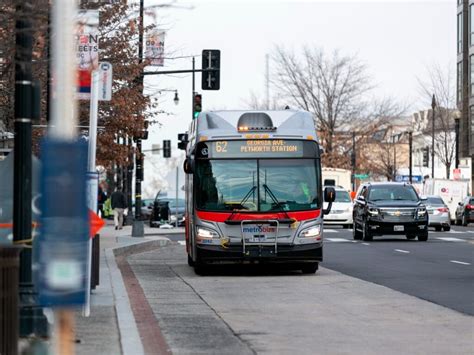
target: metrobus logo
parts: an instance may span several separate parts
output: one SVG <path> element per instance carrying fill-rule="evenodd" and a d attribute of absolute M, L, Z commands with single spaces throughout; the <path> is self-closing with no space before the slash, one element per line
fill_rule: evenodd
<path fill-rule="evenodd" d="M 246 233 L 274 233 L 276 232 L 276 228 L 275 227 L 267 226 L 253 226 L 251 227 L 243 227 L 243 232 Z"/>

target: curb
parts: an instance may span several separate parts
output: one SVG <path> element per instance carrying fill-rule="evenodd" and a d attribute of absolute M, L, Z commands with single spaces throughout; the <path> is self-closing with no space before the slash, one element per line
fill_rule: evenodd
<path fill-rule="evenodd" d="M 108 265 L 111 278 L 112 288 L 119 331 L 120 344 L 124 355 L 140 355 L 145 354 L 144 349 L 133 312 L 130 303 L 127 291 L 122 274 L 117 264 L 116 257 L 121 256 L 125 257 L 133 254 L 142 252 L 171 244 L 169 239 L 164 238 L 159 240 L 155 240 L 141 241 L 137 243 L 121 247 L 118 247 L 105 250 L 107 265 Z"/>

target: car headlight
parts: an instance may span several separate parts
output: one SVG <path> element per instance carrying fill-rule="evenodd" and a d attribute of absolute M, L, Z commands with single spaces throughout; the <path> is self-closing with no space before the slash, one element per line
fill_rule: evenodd
<path fill-rule="evenodd" d="M 218 233 L 210 229 L 205 228 L 201 227 L 197 227 L 197 239 L 200 240 L 218 239 L 219 237 Z"/>
<path fill-rule="evenodd" d="M 300 232 L 298 236 L 300 238 L 312 238 L 321 239 L 321 225 L 316 225 L 312 227 L 311 227 Z"/>
<path fill-rule="evenodd" d="M 417 213 L 417 217 L 419 218 L 424 217 L 427 213 L 427 211 L 425 207 L 420 207 L 419 209 L 418 207 Z"/>
<path fill-rule="evenodd" d="M 375 216 L 379 215 L 379 210 L 376 208 L 371 207 L 371 208 L 368 209 L 368 213 L 373 216 Z"/>
<path fill-rule="evenodd" d="M 176 221 L 176 215 L 171 215 L 170 220 L 171 221 Z"/>
<path fill-rule="evenodd" d="M 345 209 L 344 212 L 346 213 L 351 211 L 351 207 L 349 207 Z"/>

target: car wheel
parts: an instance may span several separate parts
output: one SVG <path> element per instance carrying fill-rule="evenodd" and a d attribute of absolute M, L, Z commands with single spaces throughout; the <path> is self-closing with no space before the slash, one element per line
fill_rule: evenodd
<path fill-rule="evenodd" d="M 412 240 L 416 238 L 416 235 L 407 235 L 406 237 L 408 240 Z"/>
<path fill-rule="evenodd" d="M 443 231 L 450 231 L 451 227 L 450 229 L 450 226 L 445 226 L 444 228 L 443 226 Z"/>
<path fill-rule="evenodd" d="M 435 230 L 439 232 L 439 230 L 440 232 L 442 228 L 441 227 L 441 226 L 437 226 L 436 225 Z"/>
<path fill-rule="evenodd" d="M 187 261 L 189 266 L 192 267 L 196 264 L 195 263 L 190 255 L 188 253 L 187 257 Z"/>
<path fill-rule="evenodd" d="M 311 263 L 303 264 L 301 268 L 302 273 L 305 274 L 315 274 L 319 267 L 319 263 L 317 262 L 314 263 Z"/>
<path fill-rule="evenodd" d="M 427 241 L 428 239 L 428 234 L 426 231 L 426 233 L 419 235 L 418 236 L 418 241 Z"/>
<path fill-rule="evenodd" d="M 363 240 L 366 241 L 372 241 L 373 239 L 373 237 L 368 228 L 368 224 L 366 223 L 364 223 L 363 232 Z"/>
<path fill-rule="evenodd" d="M 358 231 L 356 228 L 357 224 L 355 222 L 353 225 L 353 239 L 356 240 L 361 240 L 363 235 L 362 232 Z"/>

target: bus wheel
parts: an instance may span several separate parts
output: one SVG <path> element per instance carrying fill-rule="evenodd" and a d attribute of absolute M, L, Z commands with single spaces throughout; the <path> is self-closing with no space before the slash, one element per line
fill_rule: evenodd
<path fill-rule="evenodd" d="M 319 263 L 317 262 L 315 263 L 311 263 L 303 264 L 301 268 L 302 273 L 305 274 L 315 274 L 319 267 Z"/>
<path fill-rule="evenodd" d="M 189 266 L 192 267 L 195 265 L 195 264 L 192 258 L 188 253 L 187 255 L 187 261 Z"/>

